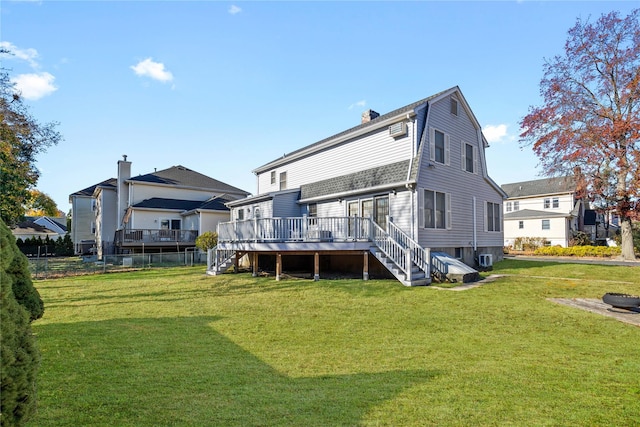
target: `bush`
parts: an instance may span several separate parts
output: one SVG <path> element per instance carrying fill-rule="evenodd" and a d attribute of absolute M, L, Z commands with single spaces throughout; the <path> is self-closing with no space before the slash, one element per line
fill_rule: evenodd
<path fill-rule="evenodd" d="M 199 235 L 196 239 L 195 243 L 197 247 L 201 250 L 205 252 L 209 249 L 213 248 L 217 245 L 218 239 L 218 234 L 212 231 L 208 231 Z"/>
<path fill-rule="evenodd" d="M 534 253 L 536 255 L 551 256 L 565 256 L 588 257 L 611 257 L 620 255 L 621 251 L 619 247 L 593 246 L 575 246 L 566 248 L 558 246 L 551 247 L 545 247 L 536 249 Z"/>
<path fill-rule="evenodd" d="M 13 290 L 16 280 L 10 271 L 12 266 L 19 267 L 20 263 L 13 264 L 16 257 L 25 257 L 19 251 L 8 227 L 0 219 L 0 295 L 1 299 L 0 322 L 0 426 L 22 426 L 35 411 L 36 405 L 36 380 L 40 356 L 31 329 L 29 318 L 29 312 L 16 299 Z"/>
<path fill-rule="evenodd" d="M 549 241 L 544 238 L 538 237 L 519 237 L 514 240 L 513 248 L 514 250 L 525 251 L 534 251 L 539 248 L 548 245 Z"/>
<path fill-rule="evenodd" d="M 572 238 L 570 239 L 569 246 L 588 246 L 592 245 L 592 242 L 590 236 L 586 232 L 580 231 L 574 231 L 573 234 Z"/>

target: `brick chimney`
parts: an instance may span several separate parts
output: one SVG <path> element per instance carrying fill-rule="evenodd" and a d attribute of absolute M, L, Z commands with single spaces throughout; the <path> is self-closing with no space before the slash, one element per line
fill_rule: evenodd
<path fill-rule="evenodd" d="M 361 114 L 363 115 L 361 117 L 361 122 L 362 124 L 367 123 L 376 118 L 379 117 L 379 113 L 376 112 L 370 109 Z"/>

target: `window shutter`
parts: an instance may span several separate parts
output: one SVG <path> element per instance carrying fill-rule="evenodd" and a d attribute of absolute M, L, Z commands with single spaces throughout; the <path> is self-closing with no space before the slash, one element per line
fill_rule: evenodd
<path fill-rule="evenodd" d="M 445 134 L 445 163 L 448 167 L 450 164 L 450 136 L 447 134 Z"/>
<path fill-rule="evenodd" d="M 488 209 L 488 205 L 487 201 L 484 201 L 484 231 L 487 232 L 489 231 L 488 224 L 488 214 L 487 216 Z"/>
<path fill-rule="evenodd" d="M 479 160 L 479 156 L 478 147 L 474 146 L 473 149 L 473 172 L 474 174 L 478 174 L 479 172 L 478 168 Z"/>
<path fill-rule="evenodd" d="M 461 143 L 461 169 L 464 171 L 466 171 L 466 143 L 462 142 Z"/>
<path fill-rule="evenodd" d="M 451 194 L 449 193 L 445 193 L 446 214 L 446 229 L 451 229 L 452 227 L 452 223 L 451 202 Z"/>
<path fill-rule="evenodd" d="M 418 198 L 418 202 L 417 200 L 418 206 L 418 226 L 419 228 L 423 228 L 425 227 L 424 218 L 424 189 L 419 187 L 417 192 Z"/>
<path fill-rule="evenodd" d="M 431 161 L 435 161 L 435 130 L 433 127 L 429 127 L 429 157 Z"/>

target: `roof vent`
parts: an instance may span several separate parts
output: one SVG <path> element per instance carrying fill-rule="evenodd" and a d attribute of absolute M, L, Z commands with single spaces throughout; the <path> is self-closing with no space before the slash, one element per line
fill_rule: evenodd
<path fill-rule="evenodd" d="M 406 123 L 403 121 L 404 122 L 400 122 L 390 125 L 389 128 L 389 135 L 395 138 L 396 137 L 402 136 L 406 135 L 407 131 Z"/>

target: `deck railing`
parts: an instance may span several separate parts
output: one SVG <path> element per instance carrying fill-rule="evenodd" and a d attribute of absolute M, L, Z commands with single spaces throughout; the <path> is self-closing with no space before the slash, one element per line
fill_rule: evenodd
<path fill-rule="evenodd" d="M 371 219 L 359 217 L 289 217 L 285 218 L 264 218 L 220 223 L 218 227 L 218 242 L 305 242 L 316 241 L 331 242 L 368 241 L 372 240 Z"/>
<path fill-rule="evenodd" d="M 412 280 L 415 267 L 423 271 L 430 278 L 430 250 L 422 247 L 394 224 L 388 220 L 386 230 L 370 218 L 356 217 L 291 217 L 289 218 L 263 218 L 220 223 L 218 227 L 218 244 L 251 242 L 257 243 L 322 242 L 341 242 L 364 241 L 372 242 L 390 259 L 398 266 L 406 276 L 408 280 Z M 211 263 L 217 264 L 221 259 L 210 259 Z M 220 257 L 220 253 L 215 256 Z"/>
<path fill-rule="evenodd" d="M 194 243 L 198 235 L 198 231 L 192 230 L 138 229 L 131 229 L 129 230 L 117 230 L 115 236 L 115 241 L 116 245 L 137 244 L 153 244 L 176 243 Z"/>

